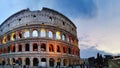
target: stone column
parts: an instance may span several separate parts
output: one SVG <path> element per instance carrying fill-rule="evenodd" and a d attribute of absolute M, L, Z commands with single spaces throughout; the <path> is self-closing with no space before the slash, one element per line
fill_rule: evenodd
<path fill-rule="evenodd" d="M 33 50 L 32 42 L 29 43 L 30 47 L 30 52 L 34 51 Z"/>
<path fill-rule="evenodd" d="M 47 40 L 46 47 L 46 51 L 49 52 L 49 44 Z"/>
<path fill-rule="evenodd" d="M 22 65 L 25 65 L 25 59 L 27 58 L 23 57 L 22 58 Z"/>
<path fill-rule="evenodd" d="M 41 59 L 42 58 L 38 57 L 39 62 L 38 66 L 41 66 Z"/>
<path fill-rule="evenodd" d="M 47 56 L 46 60 L 47 58 L 47 67 L 49 68 L 49 58 Z"/>
<path fill-rule="evenodd" d="M 61 58 L 61 62 L 60 63 L 62 67 L 63 65 L 63 58 Z"/>
<path fill-rule="evenodd" d="M 32 29 L 28 30 L 30 31 L 30 38 L 34 37 L 32 35 Z"/>
<path fill-rule="evenodd" d="M 10 65 L 12 65 L 12 58 L 10 58 Z"/>
<path fill-rule="evenodd" d="M 30 66 L 33 67 L 33 57 L 30 57 Z"/>
<path fill-rule="evenodd" d="M 18 45 L 19 44 L 15 43 L 15 52 L 18 52 Z"/>
<path fill-rule="evenodd" d="M 22 47 L 22 52 L 25 52 L 25 44 L 23 43 L 21 43 Z"/>

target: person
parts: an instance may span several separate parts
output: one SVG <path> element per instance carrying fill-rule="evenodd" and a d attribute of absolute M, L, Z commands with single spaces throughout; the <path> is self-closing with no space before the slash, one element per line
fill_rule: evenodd
<path fill-rule="evenodd" d="M 24 68 L 26 68 L 25 64 L 23 67 Z"/>

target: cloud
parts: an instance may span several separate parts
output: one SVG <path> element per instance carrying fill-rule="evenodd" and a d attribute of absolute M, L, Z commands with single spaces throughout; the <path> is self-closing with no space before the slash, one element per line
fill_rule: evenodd
<path fill-rule="evenodd" d="M 80 53 L 82 59 L 83 58 L 87 58 L 92 57 L 96 57 L 97 53 L 99 53 L 103 55 L 111 55 L 111 53 L 108 53 L 104 51 L 100 50 L 97 49 L 96 46 L 89 47 L 89 45 L 80 44 L 82 45 L 80 46 L 85 46 L 90 48 L 85 49 L 81 49 L 80 51 L 81 55 Z"/>

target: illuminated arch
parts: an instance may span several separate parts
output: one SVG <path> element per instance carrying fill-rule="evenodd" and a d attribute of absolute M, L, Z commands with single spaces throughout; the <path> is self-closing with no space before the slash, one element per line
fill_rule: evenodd
<path fill-rule="evenodd" d="M 22 32 L 20 31 L 18 31 L 18 38 L 22 38 Z"/>
<path fill-rule="evenodd" d="M 58 44 L 57 48 L 57 52 L 61 52 L 60 46 Z"/>
<path fill-rule="evenodd" d="M 56 33 L 56 39 L 59 40 L 61 39 L 61 34 L 58 30 Z"/>
<path fill-rule="evenodd" d="M 43 43 L 41 45 L 41 51 L 46 51 L 46 45 L 47 44 Z"/>
<path fill-rule="evenodd" d="M 30 33 L 29 30 L 25 29 L 24 32 L 24 37 L 26 38 L 30 37 Z"/>
<path fill-rule="evenodd" d="M 54 48 L 52 44 L 50 44 L 49 47 L 49 52 L 54 52 Z"/>
<path fill-rule="evenodd" d="M 5 35 L 3 38 L 3 43 L 4 45 L 7 41 L 7 39 Z"/>
<path fill-rule="evenodd" d="M 33 51 L 38 51 L 38 45 L 39 44 L 35 43 L 33 45 Z"/>
<path fill-rule="evenodd" d="M 46 37 L 46 31 L 43 27 L 40 31 L 41 34 L 39 35 L 42 37 Z"/>
<path fill-rule="evenodd" d="M 53 38 L 53 32 L 52 31 L 48 31 L 48 36 L 49 38 Z"/>
<path fill-rule="evenodd" d="M 16 39 L 16 35 L 14 31 L 11 36 L 11 40 L 14 41 Z"/>
<path fill-rule="evenodd" d="M 65 41 L 66 37 L 65 38 L 65 34 L 62 35 L 62 40 Z"/>
<path fill-rule="evenodd" d="M 33 30 L 32 35 L 34 37 L 38 37 L 38 31 L 37 30 Z"/>

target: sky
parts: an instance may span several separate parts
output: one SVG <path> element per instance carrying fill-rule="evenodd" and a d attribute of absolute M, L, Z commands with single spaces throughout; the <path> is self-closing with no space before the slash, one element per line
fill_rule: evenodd
<path fill-rule="evenodd" d="M 55 10 L 63 14 L 69 18 L 77 27 L 77 33 L 79 42 L 80 54 L 81 58 L 86 58 L 94 56 L 96 56 L 96 55 L 98 52 L 104 55 L 120 55 L 120 8 L 120 0 L 0 0 L 0 24 L 10 16 L 15 13 L 23 9 L 29 8 L 31 10 L 40 10 L 44 7 L 50 8 Z"/>

